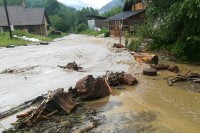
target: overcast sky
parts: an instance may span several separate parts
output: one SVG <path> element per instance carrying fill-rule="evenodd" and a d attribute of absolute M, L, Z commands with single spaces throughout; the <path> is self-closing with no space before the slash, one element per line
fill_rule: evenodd
<path fill-rule="evenodd" d="M 98 9 L 105 5 L 111 1 L 113 0 L 58 0 L 58 1 L 63 3 L 67 5 L 82 5 L 82 4 L 96 8 L 98 8 Z"/>

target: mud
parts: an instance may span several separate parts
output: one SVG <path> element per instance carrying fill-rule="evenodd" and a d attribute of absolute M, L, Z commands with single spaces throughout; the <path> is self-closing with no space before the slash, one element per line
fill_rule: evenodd
<path fill-rule="evenodd" d="M 118 49 L 112 48 L 112 44 L 119 41 L 115 38 L 98 38 L 81 35 L 72 35 L 59 39 L 58 39 L 46 46 L 40 46 L 17 47 L 14 49 L 0 49 L 0 60 L 2 64 L 0 67 L 0 72 L 8 68 L 21 68 L 29 66 L 40 66 L 32 70 L 23 73 L 13 74 L 4 74 L 0 75 L 0 111 L 6 110 L 14 106 L 24 102 L 50 90 L 57 88 L 69 88 L 69 86 L 75 86 L 75 82 L 88 75 L 92 75 L 96 76 L 105 74 L 108 70 L 116 72 L 119 71 L 123 71 L 135 75 L 139 81 L 138 85 L 131 87 L 123 86 L 119 87 L 124 89 L 114 89 L 115 96 L 109 96 L 99 100 L 87 102 L 87 108 L 99 110 L 97 114 L 100 120 L 100 125 L 90 131 L 92 133 L 94 132 L 99 133 L 134 133 L 142 132 L 169 133 L 178 133 L 182 132 L 187 133 L 198 133 L 200 129 L 200 94 L 190 89 L 193 85 L 189 83 L 177 83 L 170 87 L 165 80 L 152 80 L 156 77 L 150 77 L 142 75 L 143 68 L 150 67 L 144 64 L 136 62 L 131 54 L 126 49 Z M 81 73 L 69 70 L 65 71 L 56 66 L 57 65 L 75 61 L 87 71 Z M 184 74 L 191 70 L 196 73 L 200 73 L 200 67 L 188 64 L 182 64 L 164 61 L 170 65 L 177 65 L 180 69 L 179 73 Z M 15 121 L 14 117 L 11 117 L 4 120 L 0 121 L 0 131 L 4 128 L 10 127 L 10 123 Z M 159 71 L 156 78 L 162 79 L 175 74 L 168 71 Z M 27 76 L 27 80 L 23 79 Z"/>

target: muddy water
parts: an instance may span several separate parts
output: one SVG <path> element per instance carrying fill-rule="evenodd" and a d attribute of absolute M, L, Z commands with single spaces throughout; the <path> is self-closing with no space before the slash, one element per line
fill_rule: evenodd
<path fill-rule="evenodd" d="M 115 90 L 116 96 L 112 96 L 92 102 L 89 102 L 89 106 L 95 107 L 103 111 L 100 113 L 106 117 L 102 122 L 103 124 L 93 131 L 102 132 L 123 132 L 132 133 L 145 132 L 168 133 L 199 133 L 200 127 L 200 93 L 194 92 L 189 89 L 194 85 L 187 83 L 178 83 L 171 87 L 170 88 L 165 80 L 161 79 L 174 74 L 166 71 L 161 71 L 155 78 L 139 75 L 139 84 L 133 87 L 126 87 L 126 90 Z M 181 73 L 185 73 L 189 70 L 193 70 L 193 72 L 200 72 L 200 67 L 189 65 L 179 64 L 181 71 Z M 152 80 L 156 78 L 157 80 Z M 169 62 L 170 64 L 174 63 Z"/>
<path fill-rule="evenodd" d="M 200 94 L 186 89 L 192 85 L 190 84 L 176 84 L 171 87 L 168 86 L 165 80 L 155 80 L 151 77 L 141 76 L 142 67 L 146 67 L 146 65 L 135 62 L 132 56 L 127 51 L 114 49 L 110 48 L 113 43 L 119 41 L 112 38 L 98 38 L 79 35 L 71 35 L 60 39 L 59 39 L 47 46 L 38 46 L 18 47 L 14 49 L 0 49 L 0 61 L 2 65 L 0 67 L 0 72 L 8 68 L 12 68 L 23 69 L 35 66 L 35 68 L 21 73 L 13 74 L 0 74 L 0 112 L 10 108 L 43 93 L 45 93 L 49 90 L 53 90 L 57 88 L 65 88 L 66 91 L 69 86 L 74 86 L 77 80 L 89 74 L 96 76 L 104 74 L 107 70 L 128 72 L 135 75 L 139 79 L 139 84 L 133 87 L 125 87 L 125 90 L 120 90 L 114 89 L 116 96 L 112 96 L 88 103 L 88 108 L 96 108 L 100 110 L 101 120 L 102 124 L 90 132 L 107 133 L 137 133 L 141 132 L 170 133 L 198 133 L 200 129 Z M 56 65 L 64 65 L 71 61 L 75 61 L 84 68 L 84 72 L 77 72 L 61 69 Z M 200 72 L 200 67 L 181 64 L 178 65 L 184 74 L 189 70 L 193 70 L 195 72 Z M 169 72 L 161 71 L 156 78 L 162 78 L 173 74 Z M 0 122 L 0 131 L 3 129 L 1 124 L 6 128 L 10 126 L 8 120 L 4 120 Z"/>

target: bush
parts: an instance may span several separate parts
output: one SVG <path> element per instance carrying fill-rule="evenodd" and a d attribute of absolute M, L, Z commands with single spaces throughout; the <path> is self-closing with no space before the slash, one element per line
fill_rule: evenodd
<path fill-rule="evenodd" d="M 79 33 L 84 31 L 88 29 L 88 26 L 86 24 L 82 23 L 83 24 L 79 24 L 77 27 L 77 32 Z"/>
<path fill-rule="evenodd" d="M 128 49 L 135 51 L 138 51 L 139 44 L 140 46 L 143 40 L 143 38 L 139 37 L 134 37 L 131 41 L 129 45 L 128 44 Z"/>

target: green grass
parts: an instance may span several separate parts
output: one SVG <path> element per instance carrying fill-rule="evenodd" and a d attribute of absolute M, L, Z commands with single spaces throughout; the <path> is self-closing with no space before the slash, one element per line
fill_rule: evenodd
<path fill-rule="evenodd" d="M 22 45 L 29 44 L 33 43 L 32 44 L 35 42 L 26 41 L 21 39 L 16 38 L 10 39 L 9 33 L 8 32 L 4 32 L 0 34 L 0 47 L 4 47 L 9 45 L 13 45 L 17 46 Z M 63 34 L 61 35 L 49 35 L 48 37 L 44 36 L 41 36 L 34 34 L 22 31 L 16 30 L 13 33 L 13 35 L 16 35 L 20 37 L 25 36 L 29 38 L 36 38 L 42 41 L 49 42 L 55 39 L 56 38 L 62 37 L 66 35 L 66 34 L 61 33 Z"/>

